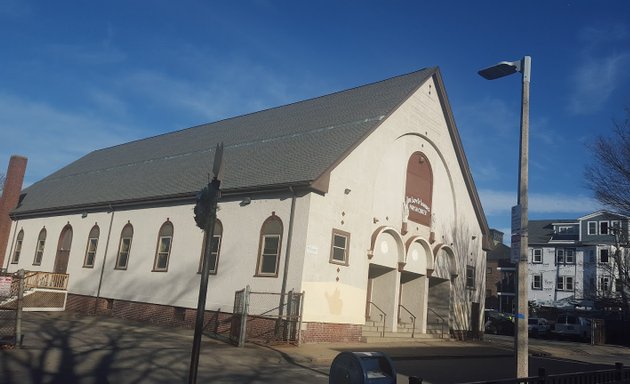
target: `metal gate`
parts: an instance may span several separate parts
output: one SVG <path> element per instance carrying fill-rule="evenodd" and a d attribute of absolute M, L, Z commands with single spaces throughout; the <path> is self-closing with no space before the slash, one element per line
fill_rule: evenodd
<path fill-rule="evenodd" d="M 266 342 L 285 343 L 299 343 L 301 321 L 304 293 L 297 293 L 293 291 L 283 294 L 272 292 L 252 292 L 248 286 L 244 289 L 236 292 L 231 327 L 230 338 L 236 344 L 243 347 L 245 340 L 257 340 Z"/>

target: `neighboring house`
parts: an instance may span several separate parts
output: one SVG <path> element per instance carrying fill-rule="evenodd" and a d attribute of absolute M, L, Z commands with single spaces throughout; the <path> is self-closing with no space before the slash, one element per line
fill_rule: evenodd
<path fill-rule="evenodd" d="M 484 298 L 485 251 L 489 244 L 487 224 L 456 127 L 439 69 L 430 68 L 325 96 L 94 151 L 23 190 L 18 207 L 11 212 L 13 223 L 5 260 L 8 270 L 52 271 L 69 274 L 68 308 L 133 318 L 146 318 L 168 324 L 193 323 L 198 294 L 203 236 L 192 217 L 197 192 L 207 184 L 216 144 L 223 141 L 225 170 L 217 220 L 212 243 L 211 272 L 206 309 L 220 317 L 231 314 L 236 292 L 248 286 L 258 292 L 303 291 L 301 335 L 302 341 L 359 341 L 365 320 L 386 320 L 386 330 L 396 332 L 411 312 L 417 319 L 416 332 L 425 333 L 436 315 L 446 319 L 454 335 L 479 331 Z M 277 298 L 268 305 L 277 307 Z"/>
<path fill-rule="evenodd" d="M 513 313 L 516 305 L 516 299 L 515 295 L 516 289 L 516 265 L 511 262 L 510 257 L 510 248 L 503 243 L 503 233 L 495 229 L 491 229 L 491 236 L 493 240 L 493 247 L 487 254 L 486 277 L 486 294 L 485 309 L 494 309 L 500 312 Z"/>
<path fill-rule="evenodd" d="M 530 280 L 529 301 L 535 301 L 539 305 L 570 308 L 577 307 L 592 308 L 600 300 L 615 296 L 617 292 L 613 258 L 616 241 L 613 231 L 617 230 L 624 240 L 628 238 L 628 217 L 603 210 L 572 220 L 529 220 L 529 252 L 528 263 Z"/>

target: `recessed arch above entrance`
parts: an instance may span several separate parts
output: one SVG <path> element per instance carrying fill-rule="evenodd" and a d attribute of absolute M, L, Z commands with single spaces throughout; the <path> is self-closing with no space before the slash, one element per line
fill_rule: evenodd
<path fill-rule="evenodd" d="M 371 242 L 371 248 L 368 254 L 371 263 L 388 267 L 398 269 L 400 264 L 405 262 L 405 249 L 403 239 L 400 233 L 392 227 L 382 226 L 377 229 L 372 235 Z"/>
<path fill-rule="evenodd" d="M 449 245 L 438 244 L 434 249 L 434 269 L 432 277 L 450 280 L 458 275 L 457 271 L 456 258 L 453 250 Z"/>
<path fill-rule="evenodd" d="M 406 244 L 406 252 L 404 270 L 407 271 L 423 275 L 428 275 L 427 271 L 434 269 L 433 254 L 430 245 L 425 239 L 419 236 L 416 236 L 409 239 Z"/>

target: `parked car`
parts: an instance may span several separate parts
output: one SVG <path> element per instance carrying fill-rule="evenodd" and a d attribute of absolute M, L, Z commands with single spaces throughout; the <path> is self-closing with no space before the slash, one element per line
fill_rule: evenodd
<path fill-rule="evenodd" d="M 485 310 L 484 332 L 488 334 L 514 335 L 514 328 L 513 315 L 501 313 L 497 311 L 493 310 Z"/>
<path fill-rule="evenodd" d="M 547 319 L 541 318 L 528 318 L 528 335 L 531 337 L 546 337 L 550 335 L 551 329 L 551 325 Z"/>
<path fill-rule="evenodd" d="M 584 317 L 568 314 L 563 314 L 558 316 L 557 320 L 554 327 L 554 333 L 559 338 L 568 338 L 584 340 L 590 340 L 591 332 L 591 321 Z"/>

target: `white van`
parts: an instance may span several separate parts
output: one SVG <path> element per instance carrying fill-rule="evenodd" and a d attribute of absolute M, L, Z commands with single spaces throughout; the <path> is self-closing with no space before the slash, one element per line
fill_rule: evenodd
<path fill-rule="evenodd" d="M 580 316 L 568 314 L 558 315 L 558 317 L 554 327 L 554 334 L 560 338 L 575 338 L 583 340 L 590 340 L 591 334 L 591 321 L 588 319 Z"/>

